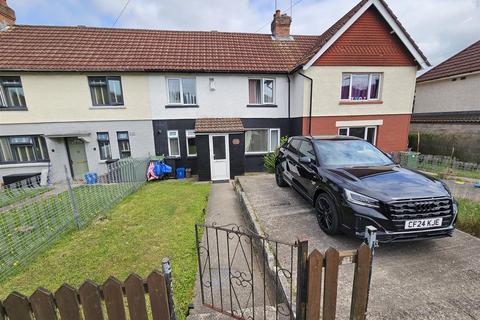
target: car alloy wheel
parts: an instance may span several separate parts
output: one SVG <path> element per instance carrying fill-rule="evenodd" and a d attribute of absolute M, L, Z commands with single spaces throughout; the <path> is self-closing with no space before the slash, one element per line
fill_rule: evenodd
<path fill-rule="evenodd" d="M 334 234 L 338 233 L 338 217 L 336 208 L 334 203 L 332 199 L 326 194 L 322 194 L 317 197 L 315 205 L 316 213 L 317 220 L 321 229 L 328 234 Z"/>
<path fill-rule="evenodd" d="M 279 163 L 275 168 L 275 178 L 276 182 L 279 187 L 286 187 L 287 185 L 287 184 L 283 178 L 281 167 L 281 166 Z"/>

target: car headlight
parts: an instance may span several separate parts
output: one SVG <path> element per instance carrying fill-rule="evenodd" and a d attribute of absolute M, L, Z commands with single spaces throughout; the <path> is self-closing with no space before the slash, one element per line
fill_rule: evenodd
<path fill-rule="evenodd" d="M 344 189 L 347 201 L 358 205 L 375 208 L 378 208 L 380 204 L 378 200 L 358 193 L 352 191 L 347 189 Z"/>

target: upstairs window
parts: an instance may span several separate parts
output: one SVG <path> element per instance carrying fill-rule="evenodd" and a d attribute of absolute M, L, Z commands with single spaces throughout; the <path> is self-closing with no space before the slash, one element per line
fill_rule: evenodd
<path fill-rule="evenodd" d="M 131 157 L 131 152 L 130 148 L 129 135 L 127 131 L 123 131 L 121 132 L 117 132 L 117 136 L 119 151 L 120 157 L 121 159 Z"/>
<path fill-rule="evenodd" d="M 257 105 L 266 104 L 274 104 L 275 83 L 273 79 L 249 79 L 249 104 Z"/>
<path fill-rule="evenodd" d="M 379 100 L 380 94 L 380 90 L 381 74 L 377 73 L 367 74 L 355 74 L 345 73 L 342 77 L 341 100 L 356 101 Z"/>
<path fill-rule="evenodd" d="M 16 163 L 31 162 L 48 161 L 49 159 L 46 143 L 44 138 L 40 136 L 4 136 L 0 138 L 0 163 Z"/>
<path fill-rule="evenodd" d="M 97 135 L 97 139 L 99 147 L 100 159 L 103 160 L 111 159 L 112 157 L 110 142 L 109 137 L 109 133 L 107 132 L 98 132 Z"/>
<path fill-rule="evenodd" d="M 88 77 L 89 84 L 92 98 L 92 102 L 94 106 L 119 106 L 124 104 L 123 95 L 120 77 Z"/>
<path fill-rule="evenodd" d="M 0 77 L 0 109 L 7 108 L 20 108 L 26 108 L 26 104 L 25 97 L 20 77 L 6 76 L 8 77 Z"/>
<path fill-rule="evenodd" d="M 194 78 L 167 78 L 168 102 L 170 104 L 174 104 L 193 105 L 197 104 L 196 91 L 196 82 Z"/>

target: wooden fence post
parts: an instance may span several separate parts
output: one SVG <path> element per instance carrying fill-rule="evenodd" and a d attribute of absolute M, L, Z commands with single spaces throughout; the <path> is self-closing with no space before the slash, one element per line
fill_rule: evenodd
<path fill-rule="evenodd" d="M 320 318 L 321 305 L 322 285 L 323 260 L 324 258 L 322 254 L 316 249 L 308 256 L 308 284 L 307 307 L 307 320 L 319 320 Z"/>
<path fill-rule="evenodd" d="M 326 261 L 325 272 L 324 299 L 323 312 L 323 320 L 335 320 L 336 316 L 337 291 L 338 285 L 338 276 L 340 259 L 339 256 L 339 251 L 333 248 L 329 248 L 325 254 Z"/>
<path fill-rule="evenodd" d="M 351 309 L 350 320 L 364 320 L 366 317 L 367 305 L 369 290 L 370 267 L 371 265 L 371 250 L 367 245 L 363 243 L 357 251 L 357 262 L 355 266 L 354 282 L 353 287 Z"/>
<path fill-rule="evenodd" d="M 308 241 L 304 240 L 298 242 L 297 263 L 297 286 L 296 309 L 296 320 L 305 320 L 306 318 L 307 295 L 308 277 L 307 261 L 308 257 Z"/>

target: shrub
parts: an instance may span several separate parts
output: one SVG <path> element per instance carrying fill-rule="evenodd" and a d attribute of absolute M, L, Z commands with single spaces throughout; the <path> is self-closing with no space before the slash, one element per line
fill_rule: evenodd
<path fill-rule="evenodd" d="M 269 173 L 274 173 L 275 171 L 275 163 L 279 148 L 278 148 L 273 152 L 269 153 L 264 156 L 264 166 L 265 170 Z M 284 145 L 287 142 L 288 138 L 287 136 L 283 136 L 280 140 L 280 146 Z"/>

